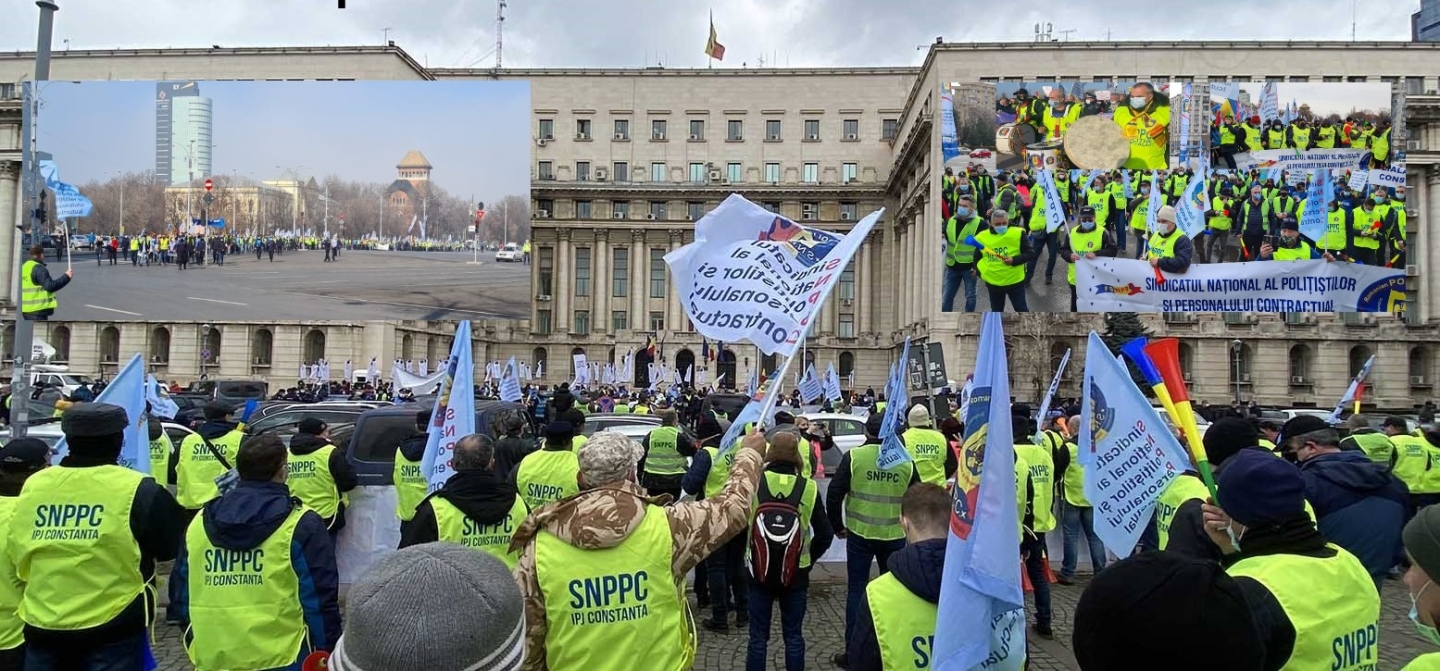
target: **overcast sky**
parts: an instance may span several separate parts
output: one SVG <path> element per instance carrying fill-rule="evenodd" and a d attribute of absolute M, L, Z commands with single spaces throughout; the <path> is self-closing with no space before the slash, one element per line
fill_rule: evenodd
<path fill-rule="evenodd" d="M 1306 83 L 1278 82 L 1276 86 L 1277 99 L 1282 110 L 1293 101 L 1300 105 L 1309 104 L 1313 113 L 1319 115 L 1337 114 L 1344 116 L 1355 110 L 1374 111 L 1392 108 L 1391 85 L 1386 83 Z M 1258 104 L 1265 84 L 1258 82 L 1240 83 L 1241 90 L 1249 94 L 1252 102 Z"/>
<path fill-rule="evenodd" d="M 713 9 L 720 42 L 727 48 L 724 67 L 755 66 L 761 53 L 773 65 L 810 66 L 916 65 L 925 53 L 915 48 L 942 36 L 948 41 L 1029 41 L 1036 22 L 1051 22 L 1055 38 L 1077 40 L 1260 39 L 1351 39 L 1352 2 L 1344 0 L 1213 0 L 1201 3 L 1148 3 L 1140 14 L 1135 3 L 1118 0 L 1050 0 L 1004 5 L 948 0 L 911 0 L 901 3 L 849 0 L 635 0 L 603 4 L 588 0 L 516 0 L 509 3 L 505 24 L 505 67 L 640 66 L 661 60 L 670 67 L 703 67 L 708 11 Z M 347 9 L 337 9 L 338 0 L 248 0 L 241 2 L 198 2 L 194 0 L 59 0 L 53 48 L 95 49 L 123 47 L 300 46 L 383 44 L 384 27 L 396 43 L 430 67 L 493 66 L 496 2 L 492 0 L 347 0 Z M 1363 0 L 1359 5 L 1355 36 L 1361 40 L 1409 40 L 1410 14 L 1418 9 L 1419 0 Z M 9 2 L 0 29 L 0 50 L 33 50 L 38 10 L 32 2 Z"/>
<path fill-rule="evenodd" d="M 334 174 L 345 180 L 388 183 L 397 177 L 396 165 L 412 148 L 420 151 L 434 167 L 431 180 L 456 196 L 498 200 L 505 195 L 529 193 L 529 86 L 527 82 L 199 82 L 199 94 L 213 101 L 213 173 L 236 174 L 258 180 L 280 179 L 288 169 L 319 178 Z M 79 184 L 119 171 L 151 171 L 155 165 L 156 86 L 154 82 L 51 82 L 43 85 L 38 148 L 53 153 L 63 181 Z"/>

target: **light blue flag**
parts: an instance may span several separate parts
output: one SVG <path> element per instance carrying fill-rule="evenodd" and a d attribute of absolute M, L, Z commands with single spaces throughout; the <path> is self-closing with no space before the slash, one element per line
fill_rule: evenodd
<path fill-rule="evenodd" d="M 1092 331 L 1088 341 L 1083 387 L 1082 417 L 1078 456 L 1085 473 L 1084 484 L 1085 495 L 1094 507 L 1094 529 L 1107 548 L 1123 558 L 1129 555 L 1147 526 L 1159 496 L 1189 462 L 1186 452 L 1132 379 L 1124 362 L 1113 356 L 1098 335 Z"/>
<path fill-rule="evenodd" d="M 824 386 L 815 368 L 813 363 L 808 365 L 803 377 L 797 386 L 801 394 L 802 402 L 809 404 L 821 398 L 824 394 Z"/>
<path fill-rule="evenodd" d="M 984 314 L 970 400 L 964 422 L 965 436 L 952 494 L 952 509 L 933 646 L 933 668 L 939 671 L 1018 671 L 1023 668 L 1026 648 L 1024 604 L 1020 571 L 1020 530 L 1007 361 L 1000 312 Z"/>
<path fill-rule="evenodd" d="M 1069 172 L 1069 181 L 1073 183 L 1078 181 L 1083 174 L 1083 170 L 1076 168 L 1072 168 Z"/>
<path fill-rule="evenodd" d="M 1312 241 L 1322 240 L 1328 231 L 1328 214 L 1329 204 L 1334 198 L 1334 182 L 1329 170 L 1318 170 L 1310 183 L 1307 192 L 1304 212 L 1298 226 L 1300 233 Z"/>
<path fill-rule="evenodd" d="M 1082 191 L 1082 195 L 1087 194 L 1090 190 L 1093 183 L 1100 175 L 1104 174 L 1104 170 L 1095 169 L 1090 171 L 1083 185 Z"/>
<path fill-rule="evenodd" d="M 907 336 L 899 361 L 892 367 L 886 390 L 887 403 L 880 430 L 882 442 L 877 464 L 882 469 L 887 470 L 899 464 L 913 460 L 904 443 L 900 429 L 905 421 L 909 407 L 908 388 L 905 378 L 905 372 L 909 358 L 910 340 Z"/>
<path fill-rule="evenodd" d="M 1034 437 L 1036 444 L 1043 445 L 1043 426 L 1051 404 L 1059 386 L 1071 356 L 1071 351 L 1068 347 L 1061 360 L 1050 385 L 1042 401 L 1039 413 L 1036 418 L 1036 432 Z"/>
<path fill-rule="evenodd" d="M 519 376 L 519 371 L 516 358 L 512 356 L 507 365 L 502 375 L 502 379 L 499 386 L 499 392 L 500 400 L 508 402 L 517 402 L 523 397 Z"/>
<path fill-rule="evenodd" d="M 942 126 L 941 133 L 942 155 L 942 163 L 946 163 L 960 155 L 957 128 L 954 112 L 953 93 L 947 86 L 942 92 Z"/>
<path fill-rule="evenodd" d="M 168 420 L 173 419 L 179 411 L 178 405 L 172 400 L 159 394 L 160 384 L 153 375 L 148 375 L 146 381 L 146 398 L 150 405 L 152 416 Z"/>
<path fill-rule="evenodd" d="M 471 333 L 470 321 L 466 320 L 459 323 L 456 331 L 445 374 L 441 381 L 440 389 L 429 425 L 427 440 L 421 466 L 432 492 L 440 488 L 454 472 L 452 458 L 455 442 L 476 432 Z"/>
<path fill-rule="evenodd" d="M 1064 204 L 1060 197 L 1058 188 L 1055 182 L 1053 170 L 1041 170 L 1037 172 L 1037 184 L 1041 187 L 1044 198 L 1044 209 L 1047 223 L 1046 228 L 1047 232 L 1053 232 L 1065 224 Z"/>
<path fill-rule="evenodd" d="M 146 379 L 144 356 L 136 353 L 96 398 L 94 402 L 111 404 L 124 408 L 129 424 L 124 434 L 123 444 L 118 464 L 150 476 L 148 417 L 145 413 L 146 395 L 145 385 Z M 62 437 L 55 447 L 55 463 L 68 454 L 68 442 Z"/>
<path fill-rule="evenodd" d="M 1283 179 L 1283 170 L 1280 168 L 1269 168 L 1262 178 L 1262 181 L 1273 180 L 1278 185 Z"/>
<path fill-rule="evenodd" d="M 1369 376 L 1376 357 L 1372 355 L 1366 362 L 1347 388 L 1347 389 L 1327 420 L 1332 425 L 1340 424 L 1340 418 L 1347 406 L 1354 402 L 1360 387 Z"/>
<path fill-rule="evenodd" d="M 1183 165 L 1188 165 L 1190 148 L 1191 116 L 1191 83 L 1186 83 L 1183 88 L 1182 97 L 1182 115 L 1180 121 L 1180 136 L 1181 140 L 1179 156 L 1179 162 Z"/>
<path fill-rule="evenodd" d="M 843 397 L 839 377 L 833 363 L 828 366 L 824 382 L 824 393 L 826 398 L 833 402 L 839 402 Z"/>
<path fill-rule="evenodd" d="M 1147 229 L 1149 233 L 1154 234 L 1159 230 L 1158 219 L 1159 210 L 1163 203 L 1163 197 L 1160 184 L 1161 181 L 1156 171 L 1151 171 L 1150 179 L 1151 181 L 1151 187 L 1148 195 L 1147 210 Z"/>
<path fill-rule="evenodd" d="M 1128 200 L 1134 197 L 1134 194 L 1131 179 L 1131 170 L 1122 170 L 1122 175 L 1123 197 Z"/>
<path fill-rule="evenodd" d="M 766 415 L 766 405 L 773 407 L 773 403 L 766 403 L 767 396 L 766 389 L 776 387 L 776 378 L 772 377 L 764 385 L 756 386 L 755 390 L 749 394 L 750 399 L 738 415 L 734 418 L 721 439 L 719 450 L 722 455 L 739 446 L 739 442 L 744 434 L 746 425 L 751 423 L 760 422 Z M 752 385 L 754 379 L 752 375 Z"/>
<path fill-rule="evenodd" d="M 752 373 L 747 383 L 745 395 L 753 397 L 757 392 L 759 388 L 759 370 L 758 368 L 752 369 Z"/>
<path fill-rule="evenodd" d="M 1176 209 L 1177 228 L 1187 237 L 1192 238 L 1201 234 L 1205 231 L 1206 192 L 1205 182 L 1197 175 L 1188 184 Z"/>

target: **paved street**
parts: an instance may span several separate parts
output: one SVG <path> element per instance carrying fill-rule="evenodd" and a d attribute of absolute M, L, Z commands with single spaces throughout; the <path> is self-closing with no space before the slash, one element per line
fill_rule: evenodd
<path fill-rule="evenodd" d="M 304 250 L 277 255 L 274 262 L 256 260 L 253 253 L 228 256 L 224 267 L 209 264 L 181 271 L 175 266 L 132 267 L 128 262 L 97 266 L 93 253 L 76 254 L 74 260 L 75 280 L 58 294 L 60 306 L 53 319 L 70 321 L 103 320 L 183 321 L 202 320 L 445 320 L 528 317 L 530 268 L 518 263 L 494 263 L 493 252 L 480 254 L 481 265 L 471 265 L 471 252 L 407 252 L 345 251 L 337 263 L 323 263 L 323 252 Z M 48 261 L 53 275 L 63 274 L 65 263 Z"/>
<path fill-rule="evenodd" d="M 807 668 L 824 670 L 835 669 L 828 658 L 843 645 L 845 588 L 843 563 L 826 562 L 817 569 L 812 584 L 805 624 Z M 1397 671 L 1419 654 L 1433 651 L 1433 647 L 1418 636 L 1408 619 L 1409 599 L 1404 583 L 1391 579 L 1384 584 L 1379 671 Z M 1032 671 L 1078 671 L 1071 648 L 1074 609 L 1089 577 L 1079 576 L 1075 586 L 1052 585 L 1054 640 L 1043 640 L 1031 634 L 1027 643 Z M 748 635 L 733 630 L 728 634 L 713 633 L 701 628 L 695 668 L 702 671 L 730 671 L 744 667 Z M 156 625 L 155 654 L 161 671 L 178 671 L 191 669 L 181 643 L 181 632 L 177 627 Z M 784 666 L 777 609 L 768 651 L 769 668 L 781 670 Z M 709 613 L 696 610 L 697 621 Z M 167 563 L 162 575 L 169 573 Z"/>

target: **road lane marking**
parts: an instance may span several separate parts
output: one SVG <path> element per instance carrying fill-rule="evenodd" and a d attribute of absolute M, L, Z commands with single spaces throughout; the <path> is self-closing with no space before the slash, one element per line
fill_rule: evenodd
<path fill-rule="evenodd" d="M 83 305 L 89 308 L 135 316 L 144 316 L 140 313 L 131 312 L 112 308 L 111 308 L 87 304 Z"/>
<path fill-rule="evenodd" d="M 188 299 L 232 305 L 239 306 L 248 306 L 248 304 L 244 303 L 197 297 L 187 297 Z"/>

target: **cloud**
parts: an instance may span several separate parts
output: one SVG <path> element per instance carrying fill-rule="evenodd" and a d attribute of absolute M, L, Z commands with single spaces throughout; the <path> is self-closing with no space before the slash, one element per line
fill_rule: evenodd
<path fill-rule="evenodd" d="M 704 67 L 709 12 L 713 9 L 720 42 L 727 47 L 725 66 L 756 65 L 762 54 L 767 65 L 813 67 L 918 65 L 937 35 L 949 41 L 1030 41 L 1037 23 L 1050 24 L 1055 40 L 1349 40 L 1353 3 L 1340 0 L 1217 0 L 1205 3 L 1152 3 L 1139 13 L 1134 3 L 1117 0 L 1048 0 L 1016 6 L 928 0 L 895 3 L 866 0 L 635 0 L 619 4 L 574 0 L 519 0 L 509 3 L 504 28 L 505 67 L 635 67 L 662 62 L 669 67 Z M 85 3 L 64 0 L 56 20 L 54 48 L 84 49 L 199 46 L 299 46 L 381 44 L 385 35 L 430 67 L 491 67 L 494 61 L 496 3 L 477 0 L 350 0 L 342 11 L 333 0 L 252 0 L 236 3 L 154 0 Z M 1358 40 L 1409 40 L 1409 16 L 1419 5 L 1413 0 L 1366 0 L 1355 20 Z M 21 5 L 30 18 L 0 24 L 0 44 L 7 50 L 33 49 L 38 10 Z"/>

